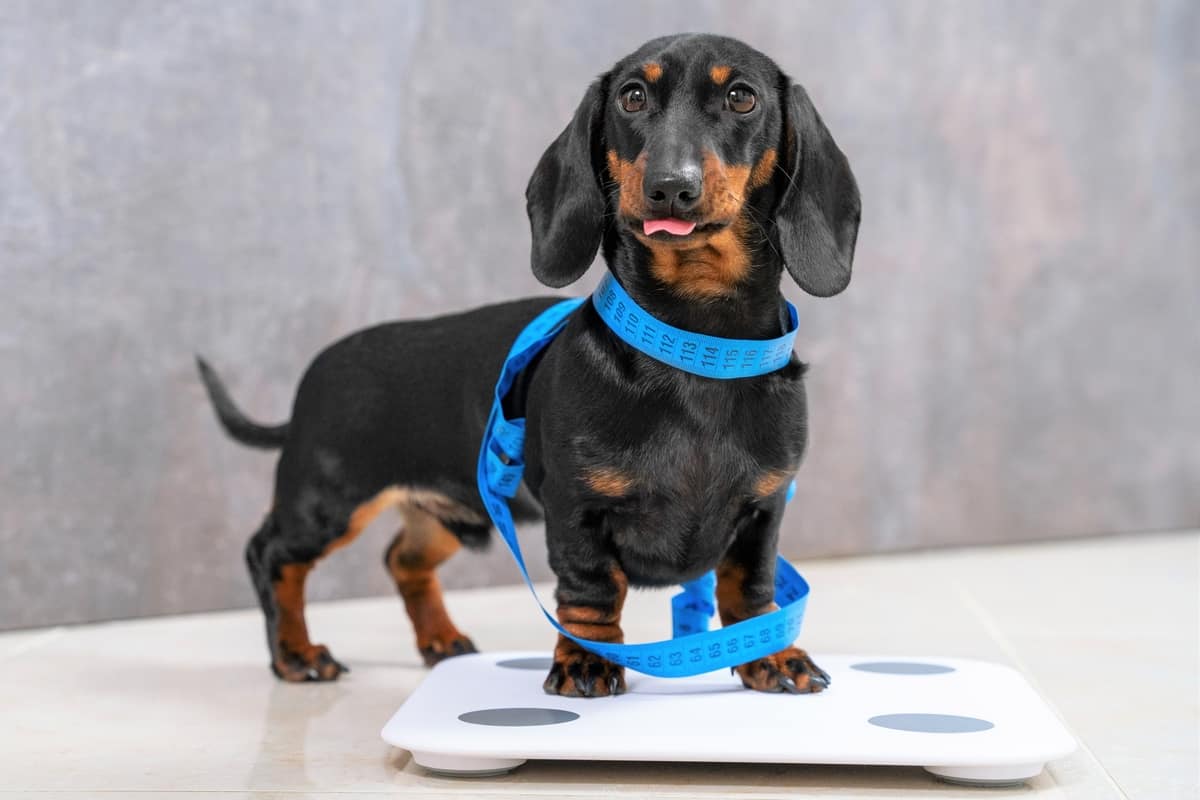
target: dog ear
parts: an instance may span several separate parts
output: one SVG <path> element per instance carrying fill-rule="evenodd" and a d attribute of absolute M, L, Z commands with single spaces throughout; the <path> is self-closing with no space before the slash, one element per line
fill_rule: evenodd
<path fill-rule="evenodd" d="M 861 211 L 859 192 L 847 159 L 837 146 L 803 88 L 797 84 L 781 91 L 784 108 L 784 165 L 788 182 L 777 208 L 776 219 L 782 252 L 788 272 L 805 292 L 820 297 L 828 297 L 841 292 L 849 283 Z"/>
<path fill-rule="evenodd" d="M 604 77 L 590 86 L 569 124 L 544 153 L 533 173 L 526 190 L 527 209 L 532 235 L 531 264 L 533 273 L 541 283 L 556 288 L 568 285 L 581 277 L 595 258 L 603 234 L 605 206 L 601 183 Z"/>

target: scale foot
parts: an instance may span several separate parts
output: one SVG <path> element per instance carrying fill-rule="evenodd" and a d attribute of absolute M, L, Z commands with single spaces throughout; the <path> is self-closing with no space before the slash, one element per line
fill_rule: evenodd
<path fill-rule="evenodd" d="M 450 755 L 413 751 L 412 755 L 415 763 L 427 770 L 438 775 L 461 778 L 466 777 L 493 777 L 508 773 L 525 763 L 526 759 L 515 759 Z"/>
<path fill-rule="evenodd" d="M 928 766 L 923 769 L 949 783 L 981 787 L 1002 787 L 1019 785 L 1041 773 L 1045 763 L 970 767 L 959 766 Z"/>

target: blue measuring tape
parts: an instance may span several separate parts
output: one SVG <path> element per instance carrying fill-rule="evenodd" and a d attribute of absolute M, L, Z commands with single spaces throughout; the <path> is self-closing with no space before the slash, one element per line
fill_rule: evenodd
<path fill-rule="evenodd" d="M 513 342 L 496 385 L 477 468 L 477 484 L 488 514 L 514 558 L 523 577 L 546 619 L 563 635 L 592 652 L 629 669 L 659 677 L 683 677 L 735 666 L 778 652 L 791 644 L 799 634 L 809 591 L 808 583 L 783 557 L 777 558 L 775 580 L 775 611 L 712 631 L 707 628 L 715 610 L 715 576 L 712 572 L 683 585 L 684 591 L 672 599 L 673 639 L 639 644 L 617 644 L 584 639 L 571 634 L 551 615 L 537 597 L 522 554 L 507 499 L 515 496 L 522 478 L 525 418 L 505 419 L 501 404 L 519 373 L 559 334 L 570 316 L 586 299 L 569 299 L 553 305 L 529 323 Z M 792 338 L 795 334 L 795 310 L 791 308 Z M 633 313 L 645 314 L 633 303 Z M 595 300 L 603 303 L 598 291 Z"/>
<path fill-rule="evenodd" d="M 613 332 L 631 346 L 656 359 L 679 369 L 708 378 L 733 379 L 762 375 L 784 368 L 791 360 L 793 344 L 798 331 L 798 316 L 795 307 L 785 300 L 789 321 L 786 332 L 782 336 L 767 340 L 728 339 L 689 332 L 661 322 L 640 307 L 609 271 L 604 277 L 593 295 L 593 303 L 599 315 Z"/>

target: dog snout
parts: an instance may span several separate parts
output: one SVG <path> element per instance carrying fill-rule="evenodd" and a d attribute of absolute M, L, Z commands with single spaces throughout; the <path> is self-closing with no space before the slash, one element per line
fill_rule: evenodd
<path fill-rule="evenodd" d="M 644 178 L 643 187 L 647 209 L 652 217 L 657 218 L 677 216 L 694 211 L 700 203 L 703 190 L 703 181 L 701 165 L 697 163 L 689 163 L 670 168 L 647 171 Z"/>

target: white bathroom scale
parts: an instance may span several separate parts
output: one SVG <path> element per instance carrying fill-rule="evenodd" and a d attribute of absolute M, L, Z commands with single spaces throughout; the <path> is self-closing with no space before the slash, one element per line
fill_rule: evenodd
<path fill-rule="evenodd" d="M 408 750 L 417 764 L 440 775 L 479 776 L 502 774 L 532 759 L 569 760 L 919 766 L 946 780 L 985 785 L 1018 783 L 1039 774 L 1046 763 L 1075 750 L 1074 738 L 1021 675 L 1007 666 L 965 659 L 820 655 L 816 661 L 833 677 L 830 689 L 815 695 L 766 694 L 746 690 L 728 670 L 686 678 L 662 679 L 627 671 L 628 693 L 617 697 L 581 699 L 545 695 L 541 687 L 552 660 L 542 652 L 468 654 L 441 662 L 387 723 L 380 735 L 390 744 Z"/>

